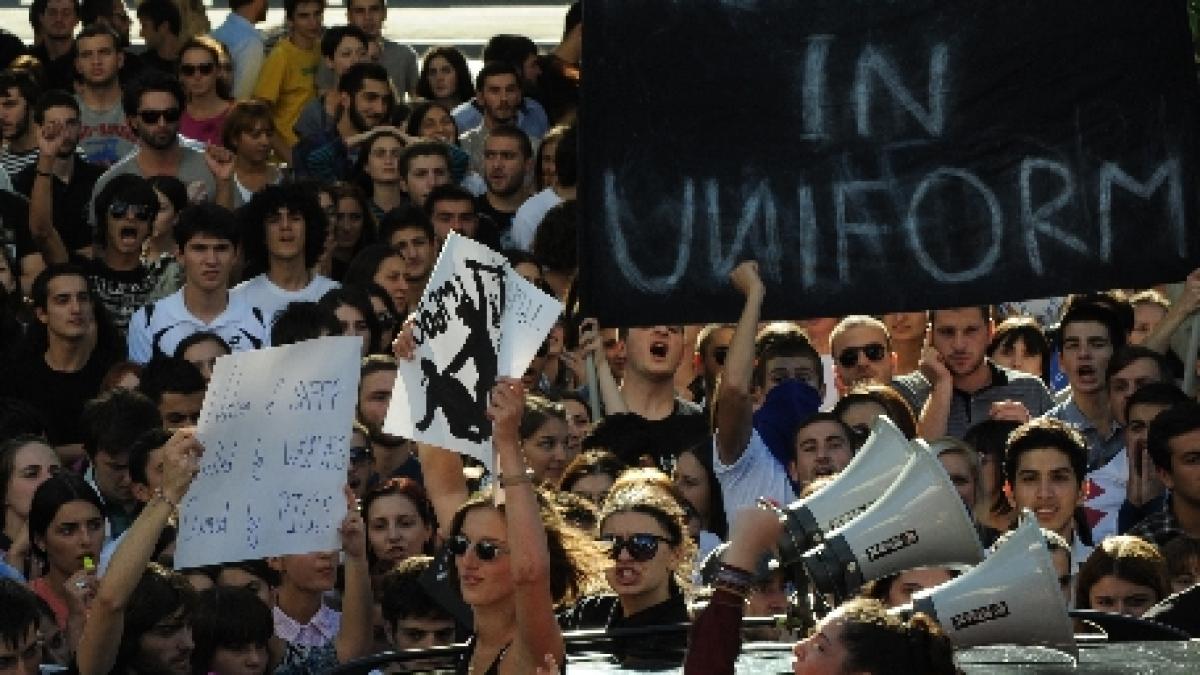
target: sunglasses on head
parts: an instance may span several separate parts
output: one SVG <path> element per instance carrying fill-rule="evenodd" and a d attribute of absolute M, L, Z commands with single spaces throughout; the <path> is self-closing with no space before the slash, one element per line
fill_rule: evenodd
<path fill-rule="evenodd" d="M 157 124 L 160 120 L 164 120 L 168 123 L 173 123 L 178 122 L 181 116 L 181 110 L 178 108 L 171 108 L 164 110 L 142 110 L 137 113 L 143 123 L 152 125 Z"/>
<path fill-rule="evenodd" d="M 118 219 L 129 217 L 136 220 L 150 220 L 152 212 L 152 207 L 144 204 L 132 204 L 119 199 L 115 199 L 109 204 L 108 213 L 110 217 Z"/>
<path fill-rule="evenodd" d="M 493 561 L 502 553 L 506 553 L 507 549 L 503 545 L 485 540 L 474 543 L 474 550 L 477 558 L 483 561 Z M 464 556 L 471 547 L 472 543 L 468 537 L 460 534 L 450 538 L 446 542 L 446 547 L 456 556 Z"/>
<path fill-rule="evenodd" d="M 877 343 L 871 343 L 866 345 L 854 347 L 848 347 L 839 352 L 837 359 L 840 365 L 847 368 L 853 367 L 858 364 L 859 357 L 859 353 L 865 354 L 869 361 L 874 362 L 882 361 L 886 353 L 886 348 L 883 344 Z"/>
<path fill-rule="evenodd" d="M 611 547 L 608 555 L 614 560 L 619 559 L 620 554 L 623 549 L 627 551 L 633 560 L 639 562 L 646 562 L 654 558 L 657 554 L 660 542 L 671 543 L 668 539 L 657 535 L 646 533 L 638 533 L 625 537 L 618 535 L 602 535 L 600 539 Z"/>
<path fill-rule="evenodd" d="M 195 64 L 184 64 L 180 66 L 180 72 L 183 76 L 188 77 L 194 76 L 197 72 L 206 76 L 212 74 L 215 68 L 215 64 L 211 63 Z"/>

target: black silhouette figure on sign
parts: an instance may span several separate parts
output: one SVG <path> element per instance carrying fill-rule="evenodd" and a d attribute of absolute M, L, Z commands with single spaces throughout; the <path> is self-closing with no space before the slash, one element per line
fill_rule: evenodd
<path fill-rule="evenodd" d="M 478 443 L 491 437 L 491 425 L 486 416 L 489 391 L 496 381 L 498 373 L 498 359 L 489 328 L 489 314 L 496 326 L 504 309 L 505 297 L 504 283 L 505 271 L 503 267 L 468 260 L 464 263 L 473 273 L 477 294 L 476 300 L 460 285 L 455 313 L 468 331 L 461 348 L 441 373 L 430 359 L 422 359 L 423 382 L 426 386 L 426 412 L 424 418 L 415 425 L 419 431 L 426 431 L 431 423 L 437 409 L 442 409 L 453 436 Z M 473 398 L 464 384 L 455 377 L 469 360 L 473 363 L 477 376 Z M 498 299 L 490 303 L 482 273 L 491 273 L 499 282 Z"/>
<path fill-rule="evenodd" d="M 452 375 L 439 373 L 434 362 L 424 357 L 421 361 L 421 367 L 425 376 L 422 383 L 426 386 L 426 410 L 424 418 L 416 423 L 416 428 L 421 431 L 427 431 L 438 409 L 442 409 L 448 423 L 450 432 L 455 436 L 479 444 L 491 436 L 491 424 L 483 410 L 479 408 L 466 387 Z"/>

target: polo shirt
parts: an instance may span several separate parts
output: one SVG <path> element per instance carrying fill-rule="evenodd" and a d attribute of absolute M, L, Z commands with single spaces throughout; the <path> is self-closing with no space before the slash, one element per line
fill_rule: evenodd
<path fill-rule="evenodd" d="M 184 289 L 180 290 L 136 312 L 130 322 L 128 340 L 128 358 L 135 363 L 145 363 L 157 354 L 172 355 L 182 340 L 196 332 L 210 332 L 220 336 L 236 352 L 261 348 L 269 343 L 269 328 L 262 313 L 231 292 L 226 309 L 210 323 L 204 323 L 188 310 L 183 299 Z"/>
<path fill-rule="evenodd" d="M 1033 418 L 1042 416 L 1053 407 L 1054 403 L 1045 385 L 1039 378 L 997 365 L 989 359 L 984 360 L 991 373 L 990 384 L 975 392 L 969 393 L 955 388 L 947 422 L 947 435 L 961 439 L 972 425 L 990 419 L 990 408 L 993 403 L 1008 400 L 1013 400 L 1023 403 Z M 920 371 L 893 378 L 891 385 L 909 404 L 915 415 L 919 417 L 932 387 Z"/>

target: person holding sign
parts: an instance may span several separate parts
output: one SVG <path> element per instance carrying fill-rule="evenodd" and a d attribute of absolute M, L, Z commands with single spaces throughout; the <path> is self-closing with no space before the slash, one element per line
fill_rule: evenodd
<path fill-rule="evenodd" d="M 456 555 L 451 574 L 460 588 L 463 599 L 473 610 L 475 631 L 462 672 L 508 675 L 533 672 L 551 654 L 557 663 L 565 663 L 565 648 L 561 630 L 554 616 L 554 605 L 574 590 L 582 573 L 560 518 L 540 500 L 524 460 L 518 433 L 524 409 L 524 390 L 519 379 L 502 378 L 492 390 L 487 412 L 493 426 L 493 445 L 497 454 L 498 484 L 503 490 L 503 504 L 497 505 L 487 493 L 468 500 L 454 515 L 446 547 Z M 431 493 L 437 493 L 441 475 L 430 475 L 426 481 Z"/>

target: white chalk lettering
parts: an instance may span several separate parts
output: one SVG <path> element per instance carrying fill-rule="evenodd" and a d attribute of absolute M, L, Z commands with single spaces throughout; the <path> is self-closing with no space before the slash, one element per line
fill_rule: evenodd
<path fill-rule="evenodd" d="M 742 200 L 743 206 L 728 253 L 723 243 L 721 211 L 719 201 L 719 184 L 715 179 L 705 182 L 705 200 L 709 239 L 708 247 L 710 263 L 715 275 L 719 277 L 728 276 L 740 260 L 748 245 L 753 249 L 754 257 L 759 263 L 761 272 L 765 279 L 777 280 L 781 278 L 780 261 L 781 251 L 778 227 L 778 219 L 773 196 L 765 180 L 757 183 L 749 188 L 749 194 Z M 761 221 L 761 237 L 747 242 L 755 226 Z"/>
<path fill-rule="evenodd" d="M 834 35 L 815 35 L 809 37 L 805 55 L 801 94 L 802 98 L 801 110 L 804 130 L 803 137 L 808 140 L 825 140 L 830 137 L 826 127 L 825 115 L 826 101 L 825 97 L 827 80 L 826 65 Z"/>
<path fill-rule="evenodd" d="M 1045 270 L 1037 236 L 1043 235 L 1055 240 L 1077 252 L 1087 254 L 1089 248 L 1079 237 L 1051 224 L 1050 216 L 1071 204 L 1075 187 L 1071 170 L 1065 165 L 1055 161 L 1037 158 L 1027 158 L 1020 165 L 1020 180 L 1021 219 L 1023 227 L 1025 245 L 1030 264 L 1035 273 L 1041 275 Z M 1033 208 L 1033 177 L 1036 172 L 1051 173 L 1060 181 L 1060 190 L 1050 201 Z"/>
<path fill-rule="evenodd" d="M 928 105 L 923 107 L 916 97 L 904 84 L 897 68 L 883 52 L 871 45 L 864 47 L 857 63 L 855 82 L 855 100 L 857 131 L 862 138 L 872 137 L 871 108 L 875 79 L 879 80 L 899 106 L 913 117 L 931 137 L 941 137 L 945 129 L 947 89 L 945 80 L 949 66 L 949 51 L 945 44 L 934 45 L 930 53 L 927 93 Z"/>
<path fill-rule="evenodd" d="M 1101 233 L 1100 254 L 1105 262 L 1111 261 L 1113 188 L 1114 184 L 1147 202 L 1166 184 L 1166 220 L 1174 235 L 1177 255 L 1186 256 L 1186 231 L 1185 227 L 1182 167 L 1178 158 L 1172 158 L 1163 162 L 1145 183 L 1137 181 L 1114 163 L 1110 162 L 1103 165 L 1100 170 L 1099 225 Z"/>
<path fill-rule="evenodd" d="M 958 283 L 970 281 L 984 276 L 992 271 L 1000 255 L 1003 238 L 1004 218 L 998 198 L 979 178 L 964 170 L 942 167 L 927 175 L 914 191 L 905 223 L 905 228 L 911 250 L 919 264 L 932 278 L 941 283 Z M 927 193 L 940 183 L 947 183 L 950 179 L 956 179 L 971 187 L 983 197 L 990 217 L 991 245 L 974 267 L 958 272 L 950 272 L 943 269 L 932 258 L 921 241 L 919 211 Z"/>
<path fill-rule="evenodd" d="M 884 254 L 884 236 L 890 229 L 887 225 L 868 220 L 853 222 L 848 220 L 847 209 L 847 201 L 853 199 L 858 194 L 872 191 L 887 192 L 889 188 L 887 183 L 880 181 L 851 181 L 833 183 L 833 189 L 835 208 L 835 228 L 837 235 L 837 256 L 838 278 L 843 283 L 849 281 L 851 275 L 850 260 L 850 234 L 862 239 L 870 248 L 870 254 L 879 256 Z M 869 209 L 863 204 L 858 204 L 860 212 L 869 213 Z"/>
<path fill-rule="evenodd" d="M 695 192 L 694 182 L 690 179 L 684 181 L 682 204 L 679 213 L 680 234 L 674 267 L 670 273 L 659 277 L 647 277 L 632 259 L 622 223 L 629 210 L 618 195 L 615 176 L 612 171 L 606 171 L 605 176 L 606 231 L 618 266 L 630 282 L 644 292 L 660 294 L 676 287 L 685 274 L 689 262 L 694 226 Z"/>

